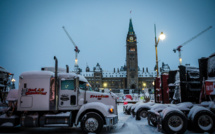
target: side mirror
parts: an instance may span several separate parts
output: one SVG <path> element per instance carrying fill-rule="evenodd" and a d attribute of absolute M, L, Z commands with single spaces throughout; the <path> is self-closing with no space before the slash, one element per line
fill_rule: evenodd
<path fill-rule="evenodd" d="M 87 83 L 86 82 L 86 86 L 85 90 L 89 90 L 90 85 Z"/>

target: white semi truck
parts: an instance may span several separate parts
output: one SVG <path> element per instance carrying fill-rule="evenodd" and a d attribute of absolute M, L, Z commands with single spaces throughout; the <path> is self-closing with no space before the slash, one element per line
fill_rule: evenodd
<path fill-rule="evenodd" d="M 91 132 L 98 133 L 102 130 L 103 126 L 110 127 L 118 123 L 118 118 L 116 96 L 112 93 L 103 93 L 90 91 L 88 87 L 88 81 L 84 77 L 68 71 L 64 73 L 58 73 L 58 62 L 56 57 L 54 57 L 55 61 L 55 71 L 42 71 L 25 72 L 20 75 L 18 93 L 17 98 L 17 102 L 13 100 L 14 101 L 7 100 L 11 103 L 16 103 L 18 104 L 9 105 L 12 107 L 6 112 L 10 114 L 0 116 L 0 125 L 9 122 L 13 123 L 15 125 L 19 124 L 23 127 L 36 127 L 57 126 L 72 127 L 73 125 L 78 126 L 79 124 L 81 128 L 85 133 Z M 15 118 L 10 118 L 13 116 Z"/>

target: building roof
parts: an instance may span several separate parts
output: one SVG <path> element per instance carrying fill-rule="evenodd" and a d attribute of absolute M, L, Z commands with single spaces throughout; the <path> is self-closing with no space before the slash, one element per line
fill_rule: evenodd
<path fill-rule="evenodd" d="M 0 66 L 0 72 L 9 73 L 6 69 Z"/>
<path fill-rule="evenodd" d="M 132 19 L 130 19 L 128 32 L 129 35 L 134 35 L 135 34 L 134 31 L 132 21 Z"/>
<path fill-rule="evenodd" d="M 82 75 L 85 77 L 94 77 L 94 72 L 81 72 L 81 76 Z"/>
<path fill-rule="evenodd" d="M 105 78 L 126 78 L 127 76 L 127 75 L 126 71 L 121 71 L 117 72 L 113 73 L 115 72 L 102 72 L 102 77 Z M 156 71 L 147 72 L 139 71 L 138 72 L 138 76 L 139 78 L 148 77 L 156 77 L 157 73 L 156 75 Z M 94 72 L 82 72 L 81 74 L 86 77 L 94 77 Z"/>
<path fill-rule="evenodd" d="M 111 77 L 115 78 L 113 77 L 117 78 L 118 77 L 125 78 L 127 74 L 126 75 L 126 71 L 122 71 L 118 72 L 114 72 L 116 73 L 112 72 L 103 72 L 102 74 L 104 79 L 105 78 L 113 78 Z"/>

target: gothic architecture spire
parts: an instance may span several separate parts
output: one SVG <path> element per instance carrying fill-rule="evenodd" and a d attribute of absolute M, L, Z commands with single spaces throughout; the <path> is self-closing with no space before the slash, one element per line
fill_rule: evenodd
<path fill-rule="evenodd" d="M 133 19 L 130 19 L 129 26 L 128 34 L 130 35 L 134 35 L 135 34 L 133 29 L 132 20 Z"/>
<path fill-rule="evenodd" d="M 154 79 L 156 76 L 156 72 L 152 72 L 148 71 L 148 67 L 144 69 L 141 72 L 138 66 L 137 42 L 137 40 L 136 36 L 132 22 L 131 18 L 129 21 L 128 31 L 126 39 L 126 60 L 125 65 L 120 68 L 114 68 L 111 72 L 104 70 L 104 72 L 99 64 L 99 62 L 90 72 L 90 69 L 87 65 L 86 72 L 82 73 L 87 79 L 90 84 L 95 91 L 106 91 L 103 89 L 109 89 L 114 92 L 122 92 L 120 91 L 124 89 L 124 94 L 128 94 L 131 89 L 136 93 L 141 93 L 145 87 L 150 89 L 154 88 L 153 84 L 152 84 Z"/>
<path fill-rule="evenodd" d="M 130 19 L 128 32 L 126 42 L 126 58 L 127 74 L 127 88 L 130 89 L 137 89 L 138 87 L 138 63 L 137 50 L 137 46 L 136 37 L 133 27 L 132 20 Z"/>

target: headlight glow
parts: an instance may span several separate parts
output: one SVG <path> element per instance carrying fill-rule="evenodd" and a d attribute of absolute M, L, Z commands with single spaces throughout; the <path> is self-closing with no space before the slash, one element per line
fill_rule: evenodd
<path fill-rule="evenodd" d="M 113 113 L 114 111 L 113 107 L 112 109 L 111 107 L 109 110 L 110 113 Z"/>

